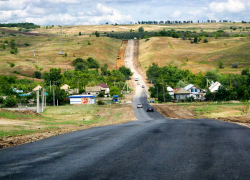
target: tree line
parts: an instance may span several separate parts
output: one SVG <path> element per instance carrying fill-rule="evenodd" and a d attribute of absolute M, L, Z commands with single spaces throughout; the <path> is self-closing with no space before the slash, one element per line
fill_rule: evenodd
<path fill-rule="evenodd" d="M 38 25 L 33 24 L 35 23 L 30 23 L 26 22 L 24 23 L 9 23 L 3 24 L 5 23 L 1 24 L 0 22 L 0 27 L 8 27 L 8 28 L 12 27 L 16 27 L 29 29 L 33 29 L 40 28 L 40 26 Z"/>

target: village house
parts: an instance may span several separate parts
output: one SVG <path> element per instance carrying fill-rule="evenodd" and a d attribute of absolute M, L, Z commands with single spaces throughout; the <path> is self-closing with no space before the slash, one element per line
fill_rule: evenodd
<path fill-rule="evenodd" d="M 188 98 L 189 98 L 191 93 L 185 89 L 183 88 L 181 88 L 177 90 L 174 92 L 174 98 L 178 100 L 180 100 L 184 99 L 184 100 Z"/>
<path fill-rule="evenodd" d="M 102 87 L 98 86 L 94 86 L 96 87 L 86 87 L 85 91 L 86 89 L 86 94 L 89 95 L 99 95 L 101 93 L 102 89 Z"/>
<path fill-rule="evenodd" d="M 190 84 L 184 88 L 186 90 L 190 92 L 190 94 L 191 92 L 190 97 L 194 97 L 194 99 L 199 99 L 203 100 L 205 95 L 205 91 L 192 84 Z"/>
<path fill-rule="evenodd" d="M 71 95 L 75 94 L 79 94 L 79 92 L 77 88 L 73 89 L 70 89 L 70 86 L 66 84 L 65 84 L 61 87 L 60 88 L 61 90 L 65 90 L 67 92 Z"/>
<path fill-rule="evenodd" d="M 109 96 L 110 89 L 108 85 L 104 83 L 99 83 L 101 84 L 96 85 L 102 88 L 100 89 L 105 92 L 103 93 L 107 96 Z"/>
<path fill-rule="evenodd" d="M 167 86 L 167 90 L 168 92 L 172 97 L 173 99 L 174 97 L 174 90 L 169 86 Z"/>

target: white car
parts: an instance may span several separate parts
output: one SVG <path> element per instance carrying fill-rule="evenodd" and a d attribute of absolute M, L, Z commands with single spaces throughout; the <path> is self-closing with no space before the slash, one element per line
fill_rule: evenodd
<path fill-rule="evenodd" d="M 140 82 L 137 82 L 137 85 L 140 85 Z"/>
<path fill-rule="evenodd" d="M 143 105 L 142 104 L 138 104 L 137 107 L 138 108 L 143 108 Z"/>

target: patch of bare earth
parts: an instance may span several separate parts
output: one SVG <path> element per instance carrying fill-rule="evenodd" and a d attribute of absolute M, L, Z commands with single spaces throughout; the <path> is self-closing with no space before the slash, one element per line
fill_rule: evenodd
<path fill-rule="evenodd" d="M 207 118 L 200 115 L 195 114 L 191 107 L 191 109 L 189 109 L 185 106 L 168 105 L 164 104 L 163 105 L 157 104 L 152 104 L 156 110 L 160 113 L 165 117 L 173 119 L 197 119 L 197 116 L 201 118 Z M 244 116 L 238 116 L 224 117 L 212 118 L 214 119 L 227 122 L 236 123 L 240 125 L 245 126 L 250 128 L 250 117 L 248 116 L 242 115 Z"/>
<path fill-rule="evenodd" d="M 160 104 L 158 105 L 154 104 L 153 106 L 157 112 L 161 113 L 164 116 L 168 118 L 179 119 L 196 119 L 196 118 L 192 111 L 188 109 L 184 106 L 167 105 L 160 105 Z"/>

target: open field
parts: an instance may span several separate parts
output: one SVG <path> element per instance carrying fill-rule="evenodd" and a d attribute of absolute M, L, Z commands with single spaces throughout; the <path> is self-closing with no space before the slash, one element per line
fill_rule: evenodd
<path fill-rule="evenodd" d="M 69 106 L 48 107 L 44 113 L 38 114 L 31 111 L 15 112 L 0 110 L 0 148 L 12 146 L 34 141 L 56 135 L 78 130 L 83 129 L 99 126 L 109 125 L 114 124 L 119 124 L 130 121 L 136 120 L 134 113 L 131 106 L 124 105 L 100 106 L 94 105 L 82 106 Z"/>
<path fill-rule="evenodd" d="M 201 71 L 201 72 L 205 73 L 206 71 L 218 68 L 218 62 L 222 61 L 225 67 L 224 69 L 220 69 L 220 73 L 231 73 L 238 74 L 245 68 L 250 66 L 250 48 L 249 50 L 250 43 L 250 39 L 247 37 L 236 37 L 220 38 L 216 39 L 213 37 L 207 38 L 209 42 L 207 43 L 191 44 L 189 40 L 185 40 L 177 39 L 169 37 L 153 37 L 148 41 L 140 40 L 140 53 L 139 60 L 142 66 L 145 70 L 154 62 L 162 66 L 169 65 L 173 65 L 183 69 L 188 69 L 197 74 Z M 232 68 L 232 64 L 238 61 L 238 68 Z"/>

